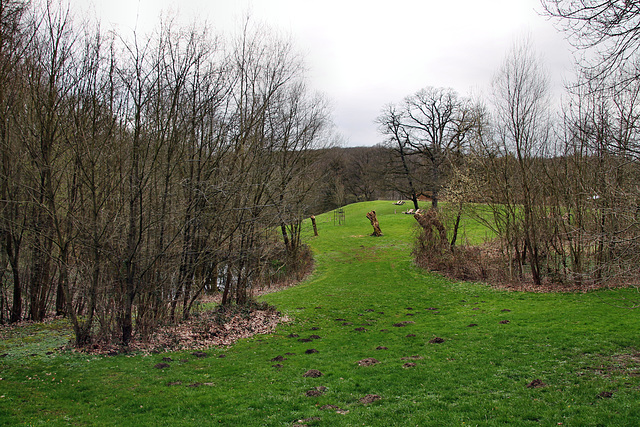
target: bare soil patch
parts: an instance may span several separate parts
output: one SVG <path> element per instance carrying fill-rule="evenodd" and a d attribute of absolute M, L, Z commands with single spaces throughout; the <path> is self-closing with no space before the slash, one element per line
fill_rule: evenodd
<path fill-rule="evenodd" d="M 322 395 L 323 395 L 327 388 L 323 386 L 319 386 L 307 391 L 305 394 L 308 397 L 318 397 Z"/>
<path fill-rule="evenodd" d="M 368 358 L 360 360 L 357 362 L 359 366 L 371 366 L 380 363 L 379 361 L 374 358 Z"/>
<path fill-rule="evenodd" d="M 303 378 L 304 377 L 316 378 L 324 375 L 323 373 L 318 370 L 315 369 L 311 369 L 309 370 L 303 374 Z"/>
<path fill-rule="evenodd" d="M 525 386 L 528 388 L 539 388 L 546 387 L 546 384 L 539 379 L 535 379 Z"/>
<path fill-rule="evenodd" d="M 378 400 L 381 400 L 382 398 L 381 396 L 374 394 L 367 394 L 367 395 L 359 399 L 360 402 L 365 405 L 372 403 Z"/>
<path fill-rule="evenodd" d="M 591 366 L 587 366 L 585 369 L 603 377 L 608 378 L 615 375 L 626 375 L 635 377 L 640 376 L 640 352 L 637 352 L 634 348 L 630 352 L 617 354 L 612 356 L 599 356 L 597 363 Z M 583 375 L 583 373 L 579 373 L 579 375 Z"/>

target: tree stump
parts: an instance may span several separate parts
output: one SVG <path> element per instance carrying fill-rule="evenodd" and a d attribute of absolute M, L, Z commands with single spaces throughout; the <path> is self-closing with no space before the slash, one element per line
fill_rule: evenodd
<path fill-rule="evenodd" d="M 414 217 L 419 224 L 423 229 L 425 233 L 425 236 L 428 242 L 435 247 L 439 247 L 444 248 L 447 244 L 447 235 L 445 227 L 437 217 L 437 210 L 431 209 L 423 214 L 415 214 Z M 437 233 L 436 235 L 434 232 L 434 228 Z"/>
<path fill-rule="evenodd" d="M 312 215 L 310 218 L 313 226 L 314 234 L 316 236 L 318 236 L 318 232 L 316 223 L 316 219 L 315 216 Z"/>
<path fill-rule="evenodd" d="M 382 233 L 379 224 L 378 220 L 377 220 L 375 211 L 370 211 L 372 212 L 367 213 L 366 217 L 370 220 L 373 230 L 372 236 L 377 237 L 382 236 Z"/>

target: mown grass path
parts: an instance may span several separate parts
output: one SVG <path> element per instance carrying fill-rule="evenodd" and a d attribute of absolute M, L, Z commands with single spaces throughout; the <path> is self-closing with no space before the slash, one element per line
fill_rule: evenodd
<path fill-rule="evenodd" d="M 206 358 L 196 358 L 188 352 L 147 356 L 85 357 L 67 354 L 3 359 L 0 389 L 0 424 L 93 425 L 260 425 L 287 426 L 296 424 L 336 426 L 374 425 L 378 426 L 559 425 L 640 425 L 640 355 L 638 351 L 638 312 L 618 307 L 638 295 L 634 289 L 582 294 L 529 294 L 498 291 L 483 285 L 454 282 L 417 269 L 410 258 L 415 221 L 389 202 L 372 202 L 347 206 L 345 225 L 334 224 L 330 213 L 318 217 L 320 237 L 312 237 L 309 229 L 305 236 L 314 249 L 317 267 L 313 275 L 301 285 L 263 297 L 294 319 L 269 336 L 258 336 L 225 349 L 212 349 Z M 365 213 L 375 208 L 384 236 L 374 239 Z M 173 358 L 166 369 L 154 369 L 164 356 Z M 369 394 L 382 398 L 366 405 L 359 400 Z M 358 361 L 374 357 L 379 363 L 360 367 Z M 316 378 L 302 376 L 312 368 L 324 374 Z M 537 378 L 545 387 L 527 388 Z M 435 338 L 443 338 L 442 343 L 430 343 Z"/>

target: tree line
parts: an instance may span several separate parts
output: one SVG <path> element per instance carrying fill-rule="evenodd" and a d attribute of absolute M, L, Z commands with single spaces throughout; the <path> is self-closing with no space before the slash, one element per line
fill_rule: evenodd
<path fill-rule="evenodd" d="M 546 12 L 575 37 L 576 48 L 596 49 L 569 88 L 560 111 L 552 106 L 544 64 L 528 43 L 515 44 L 496 73 L 488 98 L 471 100 L 448 88 L 426 87 L 383 109 L 376 121 L 385 142 L 374 147 L 334 148 L 328 103 L 306 85 L 303 61 L 287 40 L 247 20 L 233 38 L 214 34 L 204 25 L 181 26 L 166 16 L 149 36 L 106 31 L 97 23 L 75 19 L 71 10 L 53 2 L 0 1 L 0 323 L 43 319 L 51 313 L 67 316 L 73 325 L 76 345 L 83 346 L 101 340 L 128 344 L 133 336 L 148 337 L 161 324 L 189 318 L 200 295 L 220 291 L 223 304 L 246 304 L 254 287 L 300 274 L 309 255 L 300 240 L 302 218 L 354 202 L 383 198 L 411 200 L 417 210 L 419 196 L 428 196 L 435 211 L 420 219 L 425 231 L 418 245 L 418 258 L 428 266 L 454 270 L 464 278 L 531 282 L 537 286 L 577 287 L 630 282 L 638 279 L 640 202 L 638 129 L 640 90 L 637 55 L 638 11 L 634 3 L 543 0 Z M 459 225 L 465 215 L 485 224 L 498 239 L 479 248 L 466 245 Z"/>
<path fill-rule="evenodd" d="M 440 222 L 447 224 L 448 235 L 443 237 L 430 216 L 418 245 L 418 259 L 427 266 L 451 271 L 465 278 L 532 282 L 534 286 L 583 289 L 595 286 L 636 283 L 640 274 L 637 267 L 640 256 L 640 139 L 640 76 L 637 56 L 640 13 L 637 5 L 627 2 L 543 0 L 544 9 L 573 40 L 577 49 L 589 49 L 588 61 L 579 62 L 575 80 L 568 85 L 563 104 L 558 109 L 552 102 L 548 75 L 530 40 L 516 42 L 496 73 L 488 98 L 472 100 L 461 96 L 451 89 L 425 88 L 397 103 L 386 106 L 377 121 L 388 148 L 394 151 L 396 169 L 407 193 L 414 199 L 420 189 L 428 188 L 433 194 L 433 207 L 437 208 L 440 196 L 450 202 L 440 213 Z M 492 244 L 474 248 L 455 246 L 462 215 L 468 215 L 488 227 L 497 238 Z"/>
<path fill-rule="evenodd" d="M 83 346 L 100 339 L 128 344 L 134 334 L 145 337 L 161 323 L 189 317 L 195 302 L 206 291 L 222 290 L 224 304 L 248 302 L 252 287 L 300 270 L 300 226 L 311 205 L 311 190 L 316 179 L 317 149 L 329 140 L 330 120 L 326 101 L 307 87 L 302 60 L 289 41 L 247 20 L 234 37 L 215 35 L 204 25 L 181 26 L 167 16 L 150 35 L 124 34 L 105 30 L 95 22 L 76 20 L 70 8 L 55 4 L 13 0 L 0 2 L 0 280 L 0 322 L 41 321 L 51 312 L 69 317 L 74 327 L 76 345 Z"/>

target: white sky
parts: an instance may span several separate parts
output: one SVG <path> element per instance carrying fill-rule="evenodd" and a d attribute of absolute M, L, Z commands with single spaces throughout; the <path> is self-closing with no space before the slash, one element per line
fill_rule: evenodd
<path fill-rule="evenodd" d="M 74 8 L 89 9 L 108 24 L 113 24 L 124 33 L 136 27 L 143 32 L 150 31 L 158 21 L 162 11 L 177 11 L 185 22 L 204 19 L 220 32 L 228 34 L 238 29 L 242 18 L 248 12 L 255 21 L 266 23 L 271 28 L 291 37 L 305 56 L 309 71 L 310 87 L 327 95 L 332 104 L 337 130 L 350 146 L 373 145 L 382 141 L 374 121 L 385 104 L 398 101 L 425 86 L 451 87 L 463 95 L 488 92 L 492 78 L 515 39 L 529 34 L 539 52 L 545 58 L 553 80 L 559 85 L 564 74 L 570 70 L 572 62 L 568 45 L 550 22 L 536 12 L 541 10 L 539 0 L 188 0 L 70 0 Z"/>

